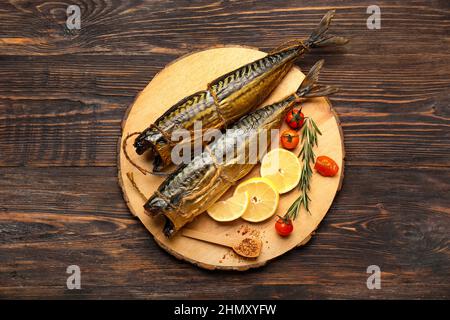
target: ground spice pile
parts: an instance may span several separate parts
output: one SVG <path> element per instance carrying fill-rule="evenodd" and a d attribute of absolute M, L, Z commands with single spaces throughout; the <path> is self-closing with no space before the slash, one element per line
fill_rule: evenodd
<path fill-rule="evenodd" d="M 259 255 L 260 249 L 260 242 L 256 241 L 255 239 L 249 238 L 244 238 L 239 244 L 236 248 L 235 248 L 238 253 L 242 253 L 245 256 L 252 257 L 256 257 Z"/>

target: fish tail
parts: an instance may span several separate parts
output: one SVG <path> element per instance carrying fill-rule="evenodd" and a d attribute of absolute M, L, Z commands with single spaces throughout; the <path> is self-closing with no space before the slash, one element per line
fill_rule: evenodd
<path fill-rule="evenodd" d="M 302 82 L 299 88 L 296 93 L 297 96 L 302 97 L 313 97 L 326 96 L 334 93 L 338 91 L 337 87 L 325 85 L 318 85 L 317 83 L 320 71 L 324 63 L 323 59 L 317 62 L 310 70 Z"/>
<path fill-rule="evenodd" d="M 308 40 L 305 41 L 305 46 L 308 48 L 322 47 L 330 45 L 343 45 L 347 43 L 348 39 L 338 36 L 331 35 L 327 34 L 331 21 L 335 13 L 335 10 L 329 10 L 325 15 L 320 22 L 317 28 L 313 31 Z"/>

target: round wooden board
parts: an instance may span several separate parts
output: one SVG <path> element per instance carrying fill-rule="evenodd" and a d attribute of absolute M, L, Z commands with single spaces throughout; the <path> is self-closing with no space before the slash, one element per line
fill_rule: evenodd
<path fill-rule="evenodd" d="M 144 194 L 149 197 L 165 178 L 158 176 L 144 175 L 132 166 L 125 157 L 119 146 L 118 167 L 119 181 L 126 202 L 132 213 L 139 218 L 161 247 L 176 257 L 208 269 L 245 270 L 260 266 L 294 248 L 307 242 L 328 211 L 337 192 L 340 188 L 343 176 L 343 167 L 344 149 L 342 132 L 336 115 L 331 108 L 330 100 L 323 98 L 306 100 L 302 105 L 304 114 L 313 117 L 322 132 L 315 155 L 329 155 L 338 163 L 340 170 L 338 175 L 332 178 L 325 178 L 314 172 L 311 184 L 310 196 L 311 200 L 310 209 L 312 214 L 306 213 L 303 209 L 294 223 L 294 231 L 288 238 L 282 238 L 276 234 L 274 227 L 275 216 L 262 223 L 251 224 L 239 219 L 230 223 L 219 223 L 214 221 L 206 214 L 200 215 L 188 227 L 225 236 L 237 235 L 238 230 L 248 225 L 251 230 L 258 233 L 263 243 L 261 255 L 255 260 L 247 260 L 230 253 L 229 249 L 195 240 L 177 234 L 171 239 L 167 239 L 162 233 L 162 219 L 149 217 L 143 210 L 144 200 L 134 188 L 125 174 L 133 171 L 136 183 Z M 206 88 L 206 84 L 219 76 L 266 55 L 257 49 L 238 46 L 228 46 L 208 49 L 179 58 L 157 74 L 137 98 L 126 114 L 122 124 L 122 136 L 118 143 L 121 147 L 124 137 L 130 133 L 143 130 L 171 106 L 187 95 Z M 295 91 L 305 76 L 296 66 L 288 74 L 263 105 L 275 102 Z M 294 190 L 280 197 L 280 203 L 277 214 L 283 215 L 298 195 L 298 191 Z M 131 138 L 127 150 L 132 159 L 144 168 L 150 169 L 151 163 L 147 157 L 135 154 Z M 258 166 L 244 179 L 260 175 Z M 231 190 L 222 197 L 227 198 L 233 190 Z"/>

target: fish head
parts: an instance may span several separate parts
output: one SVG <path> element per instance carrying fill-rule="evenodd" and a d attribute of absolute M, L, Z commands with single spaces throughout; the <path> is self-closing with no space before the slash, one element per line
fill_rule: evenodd
<path fill-rule="evenodd" d="M 134 142 L 134 146 L 137 154 L 141 155 L 146 151 L 149 149 L 154 149 L 159 144 L 163 143 L 167 143 L 165 138 L 156 128 L 150 127 L 137 136 Z"/>
<path fill-rule="evenodd" d="M 170 205 L 166 199 L 164 199 L 156 194 L 153 194 L 147 202 L 145 203 L 144 208 L 150 215 L 155 216 L 162 214 L 168 210 L 170 209 Z"/>
<path fill-rule="evenodd" d="M 157 194 L 153 194 L 147 202 L 145 203 L 144 208 L 151 216 L 158 216 L 162 215 L 164 218 L 164 223 L 163 232 L 166 237 L 170 238 L 174 234 L 176 230 L 174 222 L 168 217 L 172 215 L 174 210 L 172 205 L 168 201 Z"/>

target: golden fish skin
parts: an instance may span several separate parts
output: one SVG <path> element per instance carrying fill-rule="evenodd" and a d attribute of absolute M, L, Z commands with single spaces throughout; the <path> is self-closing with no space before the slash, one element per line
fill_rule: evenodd
<path fill-rule="evenodd" d="M 139 154 L 143 154 L 146 150 L 151 149 L 154 155 L 153 171 L 157 172 L 162 170 L 171 164 L 171 151 L 175 143 L 171 139 L 172 133 L 178 129 L 186 129 L 192 131 L 195 121 L 201 121 L 203 129 L 224 128 L 263 102 L 281 81 L 289 71 L 297 58 L 310 48 L 332 44 L 342 44 L 346 42 L 343 38 L 326 35 L 334 11 L 330 11 L 324 17 L 317 28 L 306 41 L 266 56 L 226 74 L 211 82 L 206 90 L 195 93 L 183 99 L 173 106 L 137 137 L 134 143 L 135 150 Z"/>

